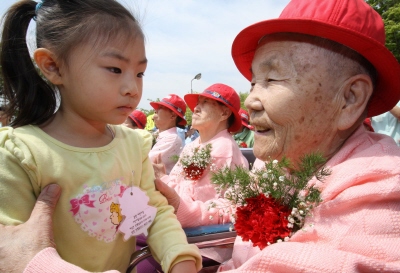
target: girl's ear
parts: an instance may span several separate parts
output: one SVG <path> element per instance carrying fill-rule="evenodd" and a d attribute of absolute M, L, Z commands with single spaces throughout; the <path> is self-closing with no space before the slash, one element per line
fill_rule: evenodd
<path fill-rule="evenodd" d="M 61 75 L 59 69 L 59 65 L 60 65 L 53 52 L 47 49 L 43 48 L 39 48 L 34 51 L 34 55 L 33 56 L 36 63 L 42 73 L 52 84 L 56 85 L 60 85 L 62 84 L 62 80 Z"/>

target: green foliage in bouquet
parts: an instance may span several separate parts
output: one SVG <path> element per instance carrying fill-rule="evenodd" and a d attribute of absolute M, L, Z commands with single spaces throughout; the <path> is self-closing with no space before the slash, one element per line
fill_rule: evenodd
<path fill-rule="evenodd" d="M 219 192 L 228 190 L 224 197 L 236 205 L 242 205 L 246 203 L 245 199 L 257 196 L 261 193 L 272 197 L 283 205 L 291 208 L 296 207 L 302 202 L 318 203 L 321 201 L 320 196 L 320 191 L 313 185 L 306 185 L 314 176 L 321 181 L 330 174 L 329 170 L 322 166 L 327 161 L 319 154 L 310 154 L 302 157 L 296 170 L 294 171 L 289 159 L 285 158 L 280 161 L 274 160 L 265 163 L 265 168 L 251 171 L 251 172 L 242 167 L 237 167 L 233 170 L 226 167 L 219 170 L 213 173 L 211 180 Z"/>
<path fill-rule="evenodd" d="M 242 167 L 220 169 L 212 174 L 211 181 L 215 186 L 218 193 L 224 193 L 224 196 L 236 210 L 232 218 L 237 234 L 242 237 L 243 241 L 252 241 L 253 245 L 262 249 L 269 245 L 277 242 L 288 241 L 293 234 L 304 226 L 306 216 L 311 215 L 311 210 L 321 202 L 320 191 L 314 184 L 308 182 L 314 177 L 321 181 L 331 173 L 323 166 L 326 161 L 320 154 L 310 154 L 301 158 L 300 162 L 295 169 L 287 158 L 283 158 L 280 162 L 273 160 L 265 163 L 265 168 L 249 171 Z"/>

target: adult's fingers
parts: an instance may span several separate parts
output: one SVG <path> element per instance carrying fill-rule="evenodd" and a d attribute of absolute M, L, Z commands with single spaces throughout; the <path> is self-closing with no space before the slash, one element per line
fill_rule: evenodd
<path fill-rule="evenodd" d="M 24 223 L 14 226 L 6 226 L 0 225 L 0 272 L 23 272 L 27 264 L 31 261 L 34 256 L 42 250 L 49 247 L 55 247 L 53 236 L 52 216 L 61 192 L 61 188 L 57 185 L 49 185 L 43 189 L 31 214 L 31 217 Z"/>
<path fill-rule="evenodd" d="M 36 234 L 41 240 L 41 244 L 45 247 L 55 247 L 55 244 L 53 234 L 53 230 L 52 217 L 58 201 L 61 194 L 61 187 L 56 184 L 50 184 L 44 188 L 38 198 L 34 208 L 29 219 L 26 224 L 28 225 L 35 226 L 36 230 Z"/>
<path fill-rule="evenodd" d="M 61 188 L 59 185 L 55 184 L 50 184 L 43 189 L 38 198 L 34 208 L 31 214 L 30 220 L 33 219 L 39 218 L 43 221 L 44 220 L 48 220 L 45 222 L 51 222 L 52 220 L 53 213 L 55 209 L 56 205 L 61 194 Z"/>
<path fill-rule="evenodd" d="M 154 156 L 153 162 L 156 164 L 162 164 L 162 160 L 161 155 L 162 157 L 161 153 L 159 154 L 155 157 Z"/>

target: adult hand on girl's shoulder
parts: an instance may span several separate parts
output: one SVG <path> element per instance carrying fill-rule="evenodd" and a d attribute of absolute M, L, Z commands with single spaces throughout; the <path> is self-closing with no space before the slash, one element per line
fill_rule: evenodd
<path fill-rule="evenodd" d="M 55 247 L 53 233 L 52 216 L 61 192 L 60 186 L 53 184 L 44 188 L 38 198 L 35 206 L 28 221 L 17 226 L 8 226 L 0 225 L 0 272 L 23 272 L 25 268 L 34 257 L 38 253 L 42 250 L 49 247 Z"/>
<path fill-rule="evenodd" d="M 179 207 L 180 201 L 180 197 L 174 189 L 170 187 L 159 179 L 155 179 L 155 181 L 156 189 L 162 193 L 166 198 L 168 202 L 168 204 L 174 207 L 174 213 L 176 213 Z"/>

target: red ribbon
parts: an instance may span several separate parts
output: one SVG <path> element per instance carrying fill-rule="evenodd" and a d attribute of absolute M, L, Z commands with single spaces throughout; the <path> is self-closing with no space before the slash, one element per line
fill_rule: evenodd
<path fill-rule="evenodd" d="M 73 212 L 73 215 L 76 215 L 78 212 L 81 204 L 88 206 L 86 207 L 90 207 L 94 208 L 93 202 L 94 204 L 95 200 L 89 200 L 89 195 L 87 194 L 78 199 L 74 199 L 70 200 L 70 201 L 72 208 L 73 209 L 69 210 Z"/>

